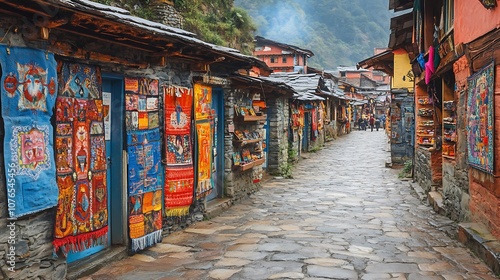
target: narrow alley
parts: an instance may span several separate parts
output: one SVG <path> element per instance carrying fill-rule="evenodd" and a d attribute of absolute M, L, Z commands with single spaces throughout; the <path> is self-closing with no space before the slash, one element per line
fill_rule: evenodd
<path fill-rule="evenodd" d="M 85 279 L 329 279 L 496 279 L 487 266 L 460 243 L 446 234 L 447 230 L 454 230 L 452 222 L 436 213 L 420 199 L 408 182 L 398 179 L 398 170 L 384 167 L 388 154 L 385 131 L 356 131 L 326 144 L 324 149 L 306 155 L 306 159 L 300 161 L 294 169 L 293 179 L 274 179 L 265 183 L 260 191 L 211 220 L 196 223 L 163 239 L 162 243 L 105 267 Z"/>

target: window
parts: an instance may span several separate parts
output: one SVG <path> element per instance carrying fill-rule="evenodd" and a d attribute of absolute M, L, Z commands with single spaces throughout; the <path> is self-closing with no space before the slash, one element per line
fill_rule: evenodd
<path fill-rule="evenodd" d="M 286 63 L 287 62 L 287 58 L 288 57 L 284 56 L 282 58 L 282 63 Z"/>
<path fill-rule="evenodd" d="M 272 63 L 277 63 L 278 61 L 276 57 L 275 56 L 271 56 L 270 61 Z"/>
<path fill-rule="evenodd" d="M 445 0 L 444 3 L 443 24 L 444 26 L 442 27 L 445 34 L 450 30 L 453 28 L 454 20 L 454 0 Z"/>

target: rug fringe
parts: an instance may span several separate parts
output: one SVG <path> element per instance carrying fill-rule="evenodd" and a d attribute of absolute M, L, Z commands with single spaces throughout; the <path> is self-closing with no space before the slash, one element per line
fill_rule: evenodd
<path fill-rule="evenodd" d="M 158 231 L 153 232 L 141 237 L 132 239 L 132 244 L 131 248 L 132 252 L 136 252 L 144 249 L 162 241 L 162 230 L 158 230 Z"/>
<path fill-rule="evenodd" d="M 188 206 L 184 206 L 186 207 L 178 207 L 174 208 L 166 209 L 165 213 L 167 217 L 180 216 L 185 216 L 189 214 L 189 211 L 190 207 Z"/>
<path fill-rule="evenodd" d="M 74 236 L 69 236 L 62 238 L 57 238 L 52 241 L 54 248 L 53 254 L 56 255 L 59 249 L 66 258 L 68 252 L 80 252 L 89 248 L 101 245 L 106 245 L 108 238 L 108 225 L 98 230 L 86 233 L 79 234 Z"/>

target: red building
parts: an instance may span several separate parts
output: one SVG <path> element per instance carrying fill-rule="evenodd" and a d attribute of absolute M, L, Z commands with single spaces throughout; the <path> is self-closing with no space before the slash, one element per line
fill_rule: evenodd
<path fill-rule="evenodd" d="M 307 73 L 307 59 L 315 55 L 309 50 L 286 44 L 274 41 L 258 36 L 256 38 L 256 46 L 253 55 L 267 64 L 275 72 L 288 72 Z"/>

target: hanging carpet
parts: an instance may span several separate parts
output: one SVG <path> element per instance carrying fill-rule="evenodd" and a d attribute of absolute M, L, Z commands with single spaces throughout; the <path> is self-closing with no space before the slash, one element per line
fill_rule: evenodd
<path fill-rule="evenodd" d="M 59 78 L 59 92 L 56 104 L 55 156 L 56 160 L 57 184 L 59 188 L 59 194 L 54 233 L 55 238 L 53 242 L 55 254 L 59 251 L 65 255 L 69 252 L 79 252 L 95 246 L 107 244 L 108 222 L 106 173 L 107 167 L 103 117 L 101 81 L 100 69 L 96 66 L 66 62 L 62 62 L 58 64 Z"/>
<path fill-rule="evenodd" d="M 137 252 L 162 241 L 162 180 L 163 172 L 161 164 L 161 137 L 160 132 L 158 80 L 143 78 L 125 78 L 125 99 L 128 163 L 128 218 L 129 236 L 131 244 L 131 252 Z"/>
<path fill-rule="evenodd" d="M 56 206 L 58 193 L 53 148 L 53 130 L 50 120 L 55 102 L 57 85 L 56 64 L 53 54 L 43 51 L 29 48 L 0 45 L 0 64 L 2 68 L 1 87 L 2 113 L 5 134 L 4 143 L 4 156 L 7 196 L 6 201 L 9 217 L 16 218 Z"/>
<path fill-rule="evenodd" d="M 194 172 L 192 156 L 191 125 L 191 116 L 193 97 L 193 93 L 192 89 L 172 85 L 164 89 L 165 127 L 165 154 L 166 161 L 164 194 L 165 192 L 165 214 L 167 217 L 174 216 L 183 216 L 189 214 L 189 209 L 192 203 L 194 194 Z"/>

